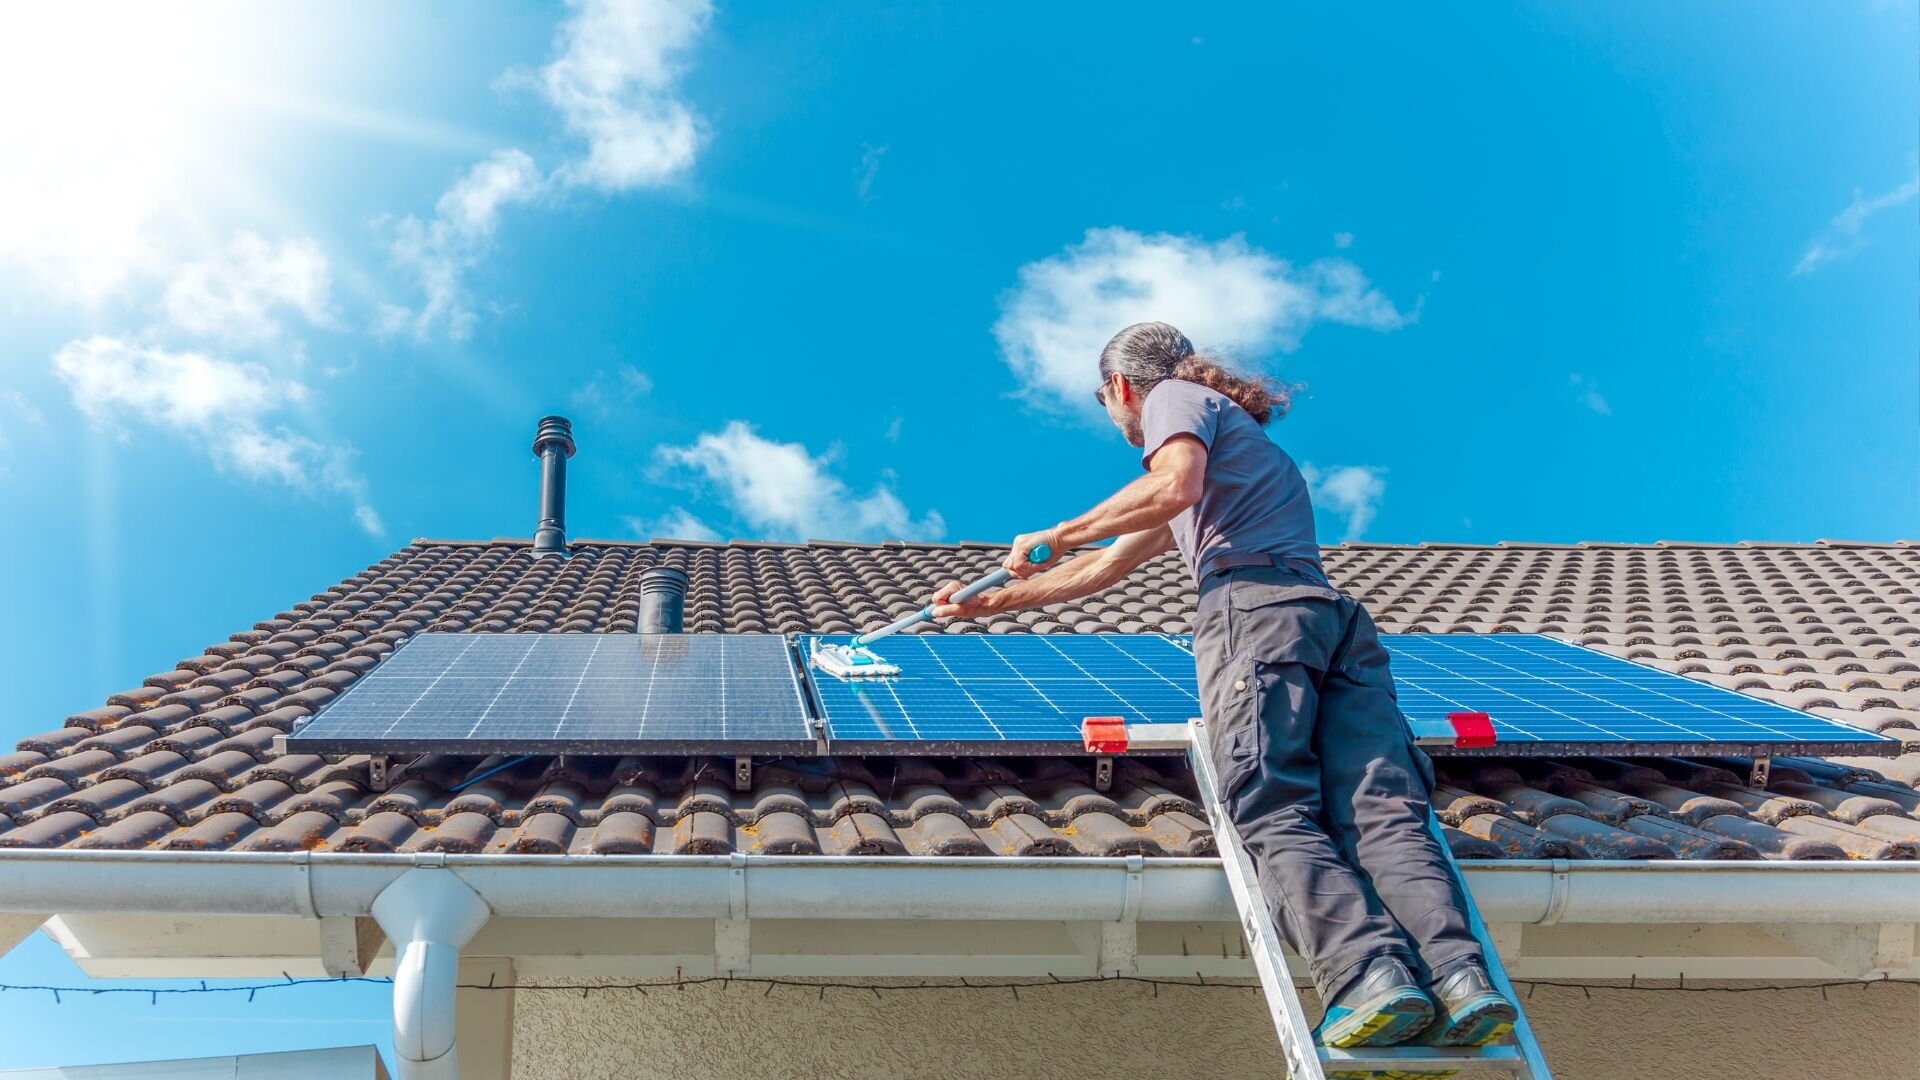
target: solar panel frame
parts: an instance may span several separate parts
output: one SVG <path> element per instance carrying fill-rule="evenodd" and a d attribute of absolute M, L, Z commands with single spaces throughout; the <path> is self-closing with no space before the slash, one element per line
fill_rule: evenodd
<path fill-rule="evenodd" d="M 779 635 L 417 633 L 285 738 L 289 750 L 318 753 L 374 753 L 799 754 L 817 753 L 817 739 L 786 637 Z"/>

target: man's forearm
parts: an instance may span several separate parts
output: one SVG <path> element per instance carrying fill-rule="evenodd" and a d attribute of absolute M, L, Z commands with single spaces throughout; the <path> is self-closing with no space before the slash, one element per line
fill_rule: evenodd
<path fill-rule="evenodd" d="M 1155 529 L 1166 525 L 1192 502 L 1182 501 L 1176 478 L 1170 474 L 1150 473 L 1136 479 L 1088 511 L 1057 526 L 1054 531 L 1061 550 L 1068 550 L 1112 537 Z"/>
<path fill-rule="evenodd" d="M 1015 611 L 1078 599 L 1109 587 L 1126 574 L 1127 568 L 1113 566 L 1105 551 L 1086 554 L 1068 561 L 1044 574 L 1028 579 L 1016 581 L 989 595 L 995 612 Z"/>
<path fill-rule="evenodd" d="M 1165 526 L 1121 536 L 1106 548 L 1071 559 L 1038 576 L 1016 582 L 981 598 L 991 602 L 993 612 L 1019 610 L 1074 600 L 1107 589 L 1120 581 L 1145 561 L 1170 548 L 1174 541 Z"/>

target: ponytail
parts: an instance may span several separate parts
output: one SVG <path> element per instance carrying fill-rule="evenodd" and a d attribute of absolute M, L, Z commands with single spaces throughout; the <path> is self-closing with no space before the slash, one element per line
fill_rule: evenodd
<path fill-rule="evenodd" d="M 1287 388 L 1261 376 L 1241 376 L 1205 356 L 1195 355 L 1182 360 L 1175 365 L 1170 377 L 1203 385 L 1231 399 L 1243 409 L 1259 424 L 1264 426 L 1287 412 L 1290 406 L 1290 394 Z"/>

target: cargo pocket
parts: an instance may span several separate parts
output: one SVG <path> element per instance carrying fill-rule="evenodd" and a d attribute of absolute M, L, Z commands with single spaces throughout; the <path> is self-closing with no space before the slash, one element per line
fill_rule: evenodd
<path fill-rule="evenodd" d="M 1296 580 L 1277 582 L 1236 578 L 1230 585 L 1228 618 L 1233 651 L 1238 656 L 1251 656 L 1270 663 L 1299 663 L 1318 672 L 1327 671 L 1333 649 L 1345 632 L 1340 606 L 1341 596 L 1329 588 Z"/>
<path fill-rule="evenodd" d="M 1221 685 L 1211 689 L 1212 706 L 1208 720 L 1211 731 L 1209 751 L 1219 789 L 1216 794 L 1222 800 L 1229 798 L 1258 771 L 1261 755 L 1261 695 L 1252 658 L 1236 657 L 1222 671 Z"/>

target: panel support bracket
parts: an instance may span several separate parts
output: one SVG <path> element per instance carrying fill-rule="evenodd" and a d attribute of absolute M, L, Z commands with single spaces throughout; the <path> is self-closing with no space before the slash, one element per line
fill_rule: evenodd
<path fill-rule="evenodd" d="M 733 786 L 736 791 L 744 792 L 751 791 L 753 784 L 753 765 L 751 756 L 736 756 L 734 759 Z"/>
<path fill-rule="evenodd" d="M 374 754 L 369 756 L 369 786 L 372 791 L 383 792 L 388 789 L 390 780 L 390 759 L 388 755 L 382 754 Z"/>
<path fill-rule="evenodd" d="M 1111 789 L 1113 778 L 1113 759 L 1109 756 L 1104 756 L 1095 757 L 1094 766 L 1094 787 L 1097 791 L 1106 792 Z"/>
<path fill-rule="evenodd" d="M 1755 789 L 1765 789 L 1769 782 L 1772 753 L 1763 751 L 1754 754 L 1751 761 L 1751 766 L 1747 782 L 1748 787 Z"/>

